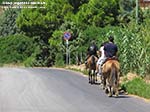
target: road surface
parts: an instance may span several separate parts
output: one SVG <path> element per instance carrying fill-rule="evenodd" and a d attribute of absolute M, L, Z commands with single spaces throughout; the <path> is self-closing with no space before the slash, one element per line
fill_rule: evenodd
<path fill-rule="evenodd" d="M 129 96 L 125 95 L 121 95 L 117 98 L 109 98 L 99 86 L 100 85 L 88 85 L 88 77 L 83 77 L 81 74 L 67 70 L 58 69 L 50 68 L 0 68 L 0 112 L 150 112 L 150 102 L 145 102 L 144 100 Z"/>

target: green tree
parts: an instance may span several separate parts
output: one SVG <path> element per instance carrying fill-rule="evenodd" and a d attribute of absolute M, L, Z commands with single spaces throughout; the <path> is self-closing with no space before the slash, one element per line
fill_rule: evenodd
<path fill-rule="evenodd" d="M 18 33 L 20 33 L 20 31 L 16 24 L 16 19 L 20 11 L 15 9 L 9 9 L 5 11 L 0 18 L 0 22 L 1 20 L 0 25 L 0 36 L 6 36 Z"/>
<path fill-rule="evenodd" d="M 86 3 L 88 3 L 89 0 L 68 0 L 69 4 L 71 4 L 73 8 L 73 12 L 76 13 L 79 11 L 79 7 Z"/>
<path fill-rule="evenodd" d="M 105 27 L 104 26 L 109 24 L 111 25 L 114 25 L 118 23 L 117 18 L 118 13 L 119 15 L 119 11 L 118 0 L 104 0 L 106 1 L 102 0 L 101 1 L 99 0 L 89 0 L 89 2 L 84 4 L 80 7 L 80 10 L 77 15 L 78 16 L 78 20 L 82 22 L 82 23 L 86 23 L 88 25 L 93 25 L 101 27 Z"/>
<path fill-rule="evenodd" d="M 122 24 L 122 23 L 126 25 L 128 23 L 131 21 L 135 21 L 136 19 L 136 5 L 135 0 L 120 0 L 119 3 L 120 11 L 120 15 L 118 17 L 119 22 Z M 143 18 L 144 20 L 143 16 L 143 12 L 139 6 L 138 10 L 138 14 L 139 18 L 138 16 L 139 22 L 139 23 L 143 22 Z"/>
<path fill-rule="evenodd" d="M 71 14 L 73 8 L 72 7 L 66 0 L 62 1 L 63 0 L 50 0 L 52 1 L 47 0 L 44 2 L 48 3 L 46 5 L 46 9 L 23 9 L 17 20 L 17 23 L 20 29 L 26 33 L 26 35 L 30 36 L 31 37 L 36 37 L 35 40 L 39 45 L 41 50 L 40 51 L 37 55 L 37 60 L 40 60 L 38 64 L 37 62 L 37 65 L 40 64 L 39 66 L 50 66 L 46 64 L 52 63 L 50 61 L 53 61 L 54 63 L 55 56 L 53 53 L 53 48 L 51 48 L 51 44 L 49 47 L 48 42 L 49 38 L 51 38 L 53 34 L 54 31 L 60 27 L 60 26 L 64 21 L 65 15 L 70 15 L 70 12 Z"/>
<path fill-rule="evenodd" d="M 40 36 L 41 40 L 44 40 L 45 43 L 48 43 L 48 40 L 51 36 L 54 30 L 59 28 L 60 26 L 64 21 L 65 16 L 70 14 L 70 13 L 72 10 L 72 6 L 65 0 L 64 1 L 60 0 L 50 0 L 52 1 L 46 0 L 46 9 L 23 9 L 17 20 L 17 23 L 19 27 L 22 31 L 26 32 L 27 35 L 34 36 Z"/>
<path fill-rule="evenodd" d="M 34 40 L 26 36 L 22 35 L 12 35 L 14 36 L 10 35 L 12 36 L 8 36 L 4 38 L 0 38 L 0 63 L 4 64 L 7 63 L 7 64 L 12 63 L 21 63 L 27 59 L 27 58 L 31 56 L 34 51 L 34 50 L 36 46 L 33 41 Z"/>

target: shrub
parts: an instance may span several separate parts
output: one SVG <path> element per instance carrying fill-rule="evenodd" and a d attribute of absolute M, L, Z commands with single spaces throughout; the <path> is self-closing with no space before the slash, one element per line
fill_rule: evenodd
<path fill-rule="evenodd" d="M 128 93 L 140 96 L 145 98 L 149 98 L 150 100 L 150 91 L 149 93 L 150 89 L 150 84 L 147 84 L 143 79 L 139 78 L 136 78 L 134 79 L 123 84 L 122 83 L 122 88 L 127 91 L 128 91 Z"/>
<path fill-rule="evenodd" d="M 35 46 L 35 45 L 32 39 L 26 36 L 22 35 L 11 35 L 11 36 L 0 38 L 0 63 L 2 64 L 17 63 L 21 63 L 29 57 L 30 57 L 33 52 L 34 52 Z"/>
<path fill-rule="evenodd" d="M 6 36 L 13 35 L 19 33 L 21 33 L 20 29 L 17 27 L 16 23 L 16 19 L 18 15 L 20 12 L 20 10 L 18 9 L 8 9 L 10 10 L 5 10 L 4 13 L 1 14 L 0 19 L 0 36 Z"/>
<path fill-rule="evenodd" d="M 55 66 L 59 66 L 60 67 L 65 65 L 64 62 L 64 58 L 62 53 L 58 53 L 57 55 L 56 53 Z"/>

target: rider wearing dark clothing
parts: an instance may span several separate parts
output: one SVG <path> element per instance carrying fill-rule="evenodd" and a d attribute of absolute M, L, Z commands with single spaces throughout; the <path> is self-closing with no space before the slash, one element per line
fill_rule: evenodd
<path fill-rule="evenodd" d="M 116 56 L 116 54 L 118 50 L 117 46 L 113 43 L 111 42 L 110 42 L 104 45 L 105 56 L 108 58 L 111 58 L 115 56 Z"/>
<path fill-rule="evenodd" d="M 99 58 L 101 59 L 98 60 L 97 66 L 97 70 L 99 75 L 103 74 L 102 73 L 102 67 L 105 62 L 109 59 L 117 59 L 118 60 L 116 56 L 117 54 L 118 49 L 117 45 L 114 44 L 114 39 L 111 35 L 108 39 L 109 39 L 109 41 L 104 43 L 102 46 L 103 48 L 102 47 L 101 52 L 103 52 L 103 56 Z"/>
<path fill-rule="evenodd" d="M 87 56 L 85 60 L 86 60 L 85 64 L 86 62 L 87 64 L 87 59 L 92 55 L 93 55 L 97 57 L 98 57 L 97 54 L 98 48 L 93 40 L 92 42 L 88 49 L 87 50 Z"/>
<path fill-rule="evenodd" d="M 92 44 L 88 49 L 88 55 L 91 55 L 89 56 L 93 55 L 97 56 L 98 47 L 94 44 Z"/>
<path fill-rule="evenodd" d="M 111 58 L 116 57 L 118 50 L 118 48 L 116 44 L 114 44 L 114 39 L 111 35 L 109 38 L 109 42 L 104 45 L 104 50 L 106 58 Z"/>

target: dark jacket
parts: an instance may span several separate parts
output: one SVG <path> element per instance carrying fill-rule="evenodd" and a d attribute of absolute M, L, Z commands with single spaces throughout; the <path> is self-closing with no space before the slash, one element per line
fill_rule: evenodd
<path fill-rule="evenodd" d="M 104 49 L 105 55 L 107 58 L 111 58 L 115 56 L 116 56 L 118 49 L 117 45 L 113 44 L 115 43 L 108 42 L 110 43 L 106 43 L 104 46 Z"/>
<path fill-rule="evenodd" d="M 96 56 L 97 55 L 98 47 L 94 44 L 92 45 L 88 48 L 88 55 L 95 55 Z"/>

